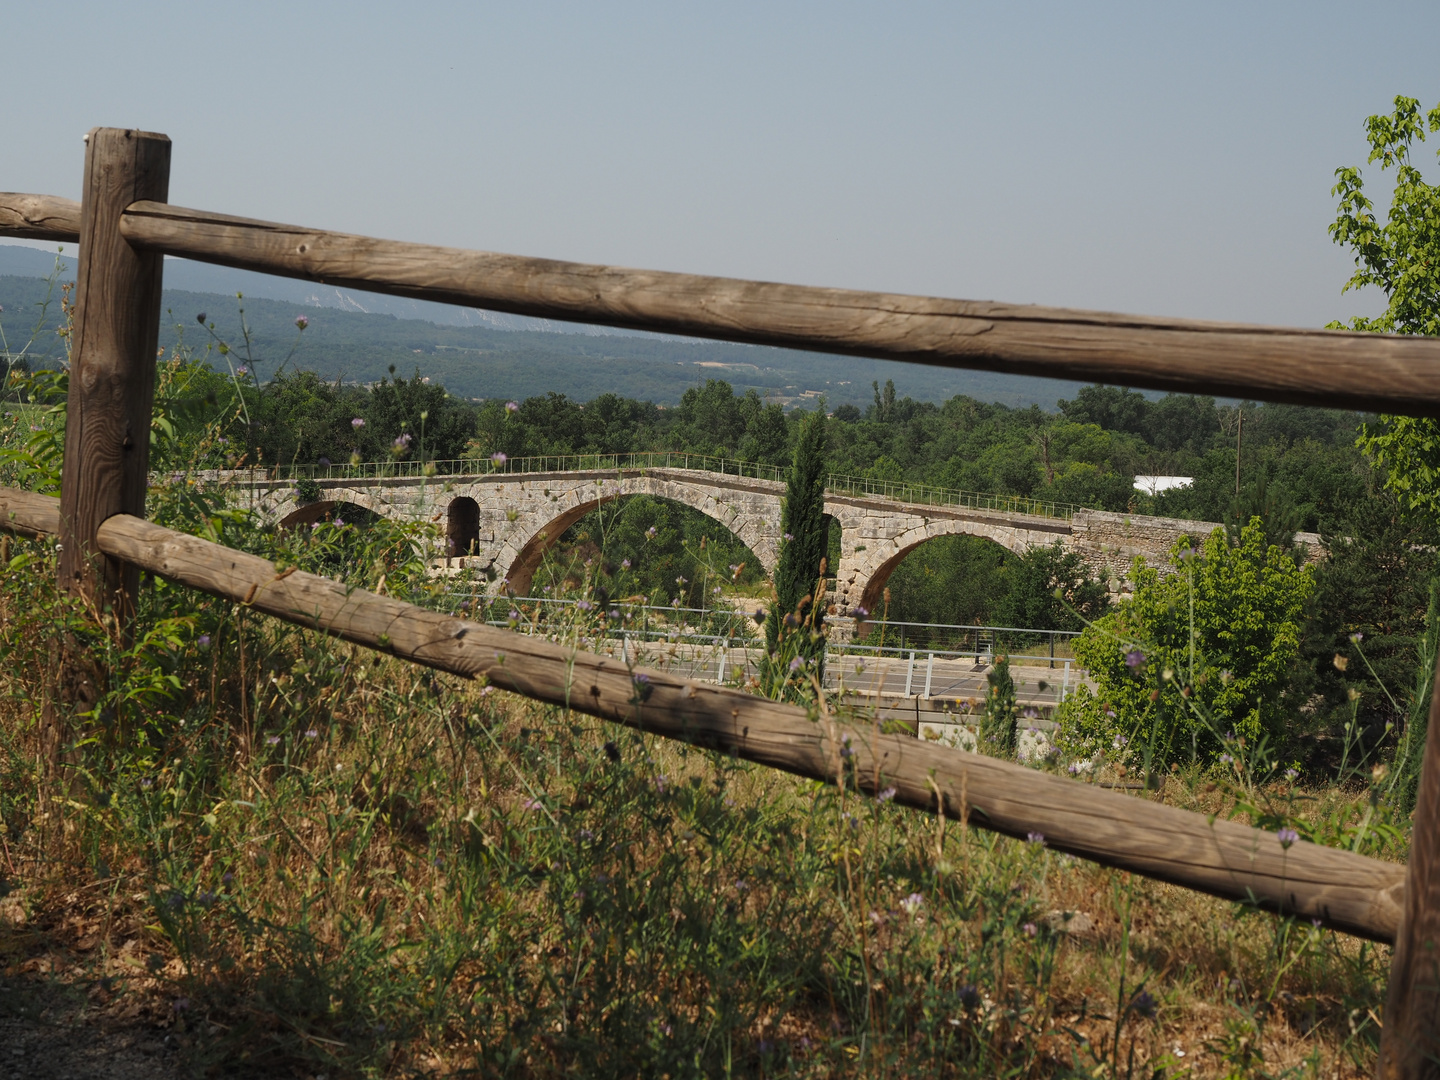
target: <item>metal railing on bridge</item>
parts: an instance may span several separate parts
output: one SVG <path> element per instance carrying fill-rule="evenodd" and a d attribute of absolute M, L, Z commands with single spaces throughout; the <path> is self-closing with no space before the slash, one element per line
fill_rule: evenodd
<path fill-rule="evenodd" d="M 356 480 L 378 482 L 389 480 L 470 477 L 536 473 L 621 472 L 629 470 L 674 469 L 703 472 L 741 479 L 784 482 L 786 470 L 774 465 L 682 451 L 643 451 L 626 453 L 551 455 L 538 456 L 365 462 L 273 466 L 267 474 L 271 481 L 300 480 Z M 905 503 L 1054 518 L 1067 521 L 1082 507 L 1067 503 L 1033 499 L 1025 496 L 979 492 L 939 487 L 916 482 L 832 473 L 826 480 L 827 493 L 865 498 L 880 498 Z"/>

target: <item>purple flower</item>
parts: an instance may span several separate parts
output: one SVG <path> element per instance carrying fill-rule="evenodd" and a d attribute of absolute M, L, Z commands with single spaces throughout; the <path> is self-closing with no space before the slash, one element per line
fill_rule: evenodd
<path fill-rule="evenodd" d="M 309 322 L 308 317 L 302 314 L 294 320 L 297 328 L 302 331 L 307 327 Z"/>
<path fill-rule="evenodd" d="M 1036 936 L 1038 929 L 1036 924 L 1029 922 L 1022 924 L 1022 929 L 1026 936 L 1032 937 Z"/>
<path fill-rule="evenodd" d="M 1359 644 L 1363 639 L 1365 635 L 1361 632 L 1354 632 L 1350 637 L 1350 641 L 1355 644 Z"/>
<path fill-rule="evenodd" d="M 789 665 L 789 669 L 792 673 L 798 671 L 802 665 L 802 661 L 798 656 L 792 659 Z"/>
<path fill-rule="evenodd" d="M 1149 1019 L 1155 1016 L 1157 1009 L 1156 999 L 1147 991 L 1142 990 L 1134 996 L 1129 1006 L 1129 1010 L 1142 1018 Z"/>
<path fill-rule="evenodd" d="M 356 429 L 362 428 L 365 424 L 365 420 L 360 417 L 356 417 L 351 420 L 352 427 Z"/>
<path fill-rule="evenodd" d="M 502 466 L 508 461 L 508 456 L 503 452 L 498 451 L 490 457 L 491 463 L 497 466 Z"/>
<path fill-rule="evenodd" d="M 208 634 L 202 634 L 197 639 L 197 644 L 202 648 L 210 646 L 211 639 Z"/>
<path fill-rule="evenodd" d="M 312 740 L 317 738 L 319 734 L 318 729 L 312 728 L 305 731 L 305 737 Z"/>
<path fill-rule="evenodd" d="M 1230 764 L 1234 762 L 1233 756 L 1227 753 L 1220 755 L 1219 762 L 1225 764 Z"/>
<path fill-rule="evenodd" d="M 1299 840 L 1299 835 L 1297 831 L 1289 827 L 1283 827 L 1277 831 L 1277 838 L 1283 848 L 1287 849 L 1294 843 Z"/>
<path fill-rule="evenodd" d="M 266 737 L 266 743 L 271 746 L 276 745 L 281 741 L 280 736 L 272 734 Z"/>
<path fill-rule="evenodd" d="M 1045 837 L 1041 832 L 1032 832 L 1027 833 L 1027 842 L 1033 844 L 1041 846 L 1045 846 Z"/>
<path fill-rule="evenodd" d="M 869 613 L 868 609 L 860 605 L 855 605 L 851 613 L 858 619 L 863 619 L 867 617 Z"/>
<path fill-rule="evenodd" d="M 507 401 L 504 407 L 508 413 L 517 413 L 520 407 L 519 402 L 511 400 L 513 401 Z"/>
<path fill-rule="evenodd" d="M 924 900 L 923 896 L 918 893 L 913 893 L 900 901 L 901 906 L 910 914 L 914 914 L 923 906 Z"/>
<path fill-rule="evenodd" d="M 248 367 L 245 365 L 241 365 L 237 370 L 237 374 L 242 375 L 246 375 L 248 372 Z"/>
<path fill-rule="evenodd" d="M 532 798 L 524 801 L 522 805 L 523 809 L 527 811 L 538 811 L 543 809 L 543 804 L 538 800 Z"/>
<path fill-rule="evenodd" d="M 632 565 L 630 558 L 626 558 L 621 560 L 623 561 L 620 563 L 621 569 L 630 569 Z"/>
<path fill-rule="evenodd" d="M 394 441 L 393 445 L 396 450 L 405 450 L 413 439 L 409 433 L 401 433 Z"/>
<path fill-rule="evenodd" d="M 884 789 L 876 795 L 877 801 L 886 802 L 893 800 L 897 793 L 895 788 L 892 786 Z"/>
<path fill-rule="evenodd" d="M 657 533 L 657 528 L 653 525 L 645 529 L 645 536 L 649 539 L 653 539 Z"/>
<path fill-rule="evenodd" d="M 207 316 L 205 312 L 197 313 L 196 319 L 199 324 L 203 326 L 206 322 Z"/>
<path fill-rule="evenodd" d="M 1146 658 L 1144 653 L 1137 649 L 1127 653 L 1125 657 L 1125 664 L 1133 670 L 1137 669 L 1145 663 Z"/>
<path fill-rule="evenodd" d="M 793 541 L 794 537 L 792 533 L 786 532 L 782 538 L 786 541 Z"/>

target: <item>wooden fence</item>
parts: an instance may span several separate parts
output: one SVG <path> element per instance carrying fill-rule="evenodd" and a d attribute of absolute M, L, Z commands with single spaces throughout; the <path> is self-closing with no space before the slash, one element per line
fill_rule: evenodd
<path fill-rule="evenodd" d="M 540 700 L 829 783 L 852 782 L 868 793 L 895 787 L 897 802 L 1016 837 L 1039 833 L 1055 849 L 1232 900 L 1245 901 L 1395 946 L 1381 1047 L 1383 1076 L 1437 1076 L 1440 1042 L 1440 737 L 1427 740 L 1408 867 L 1302 842 L 1286 847 L 1271 833 L 912 739 L 710 684 L 693 682 L 371 594 L 155 525 L 143 519 L 164 253 L 343 286 L 559 319 L 880 358 L 1440 418 L 1440 340 L 1164 319 L 806 287 L 576 264 L 380 240 L 172 207 L 167 204 L 170 144 L 166 136 L 99 127 L 87 135 L 82 203 L 39 195 L 0 194 L 0 234 L 80 243 L 61 498 L 0 488 L 0 526 L 25 536 L 59 537 L 61 586 L 128 619 L 141 569 L 348 641 Z M 94 701 L 93 673 L 77 663 L 67 671 L 66 699 L 77 713 Z M 1432 702 L 1432 730 L 1440 726 L 1439 694 Z"/>

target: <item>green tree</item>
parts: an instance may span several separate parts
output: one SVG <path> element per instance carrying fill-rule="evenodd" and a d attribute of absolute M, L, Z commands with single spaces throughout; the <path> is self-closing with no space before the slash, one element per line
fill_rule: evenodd
<path fill-rule="evenodd" d="M 799 658 L 795 674 L 823 676 L 824 640 L 824 596 L 815 594 L 828 548 L 828 523 L 824 511 L 824 490 L 828 467 L 828 441 L 824 404 L 802 418 L 782 511 L 782 547 L 775 574 L 776 597 L 766 620 L 767 686 L 771 694 L 793 680 L 788 665 Z"/>
<path fill-rule="evenodd" d="M 1385 223 L 1377 221 L 1372 201 L 1366 196 L 1360 168 L 1338 168 L 1332 193 L 1340 198 L 1336 221 L 1329 227 L 1332 240 L 1353 250 L 1356 269 L 1344 289 L 1377 286 L 1388 300 L 1386 310 L 1374 319 L 1355 317 L 1348 326 L 1359 331 L 1440 336 L 1440 186 L 1428 184 L 1410 156 L 1415 143 L 1423 142 L 1427 131 L 1440 131 L 1440 105 L 1423 115 L 1418 100 L 1397 95 L 1392 114 L 1370 116 L 1365 124 L 1371 163 L 1380 162 L 1382 171 L 1395 168 L 1395 187 Z M 1388 470 L 1387 484 L 1407 508 L 1440 519 L 1440 426 L 1435 419 L 1389 416 L 1363 426 L 1359 443 Z"/>
<path fill-rule="evenodd" d="M 1232 545 L 1221 528 L 1212 532 L 1198 552 L 1183 538 L 1172 551 L 1173 573 L 1166 576 L 1136 560 L 1134 599 L 1089 627 L 1076 641 L 1075 654 L 1097 683 L 1094 693 L 1084 688 L 1061 705 L 1060 720 L 1067 740 L 1082 753 L 1130 744 L 1147 747 L 1153 767 L 1193 754 L 1206 760 L 1222 752 L 1231 733 L 1253 745 L 1265 739 L 1276 746 L 1284 735 L 1289 703 L 1284 700 L 1300 650 L 1302 621 L 1313 586 L 1311 568 L 1298 566 L 1288 550 L 1266 544 L 1264 527 L 1258 517 L 1242 528 L 1238 545 Z"/>
<path fill-rule="evenodd" d="M 1081 630 L 1085 623 L 1101 617 L 1109 607 L 1109 595 L 1105 585 L 1091 576 L 1088 568 L 1075 552 L 1068 553 L 1058 541 L 1053 546 L 1033 548 L 1007 566 L 1008 591 L 994 615 L 999 625 L 1040 630 Z"/>

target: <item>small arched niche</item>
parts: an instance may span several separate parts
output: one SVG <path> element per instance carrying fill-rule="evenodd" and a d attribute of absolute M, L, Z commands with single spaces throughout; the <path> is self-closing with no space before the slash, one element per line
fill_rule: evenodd
<path fill-rule="evenodd" d="M 447 511 L 446 535 L 447 539 L 446 553 L 450 556 L 462 556 L 473 554 L 478 547 L 479 539 L 480 509 L 476 500 L 467 496 L 458 496 L 450 502 Z"/>

